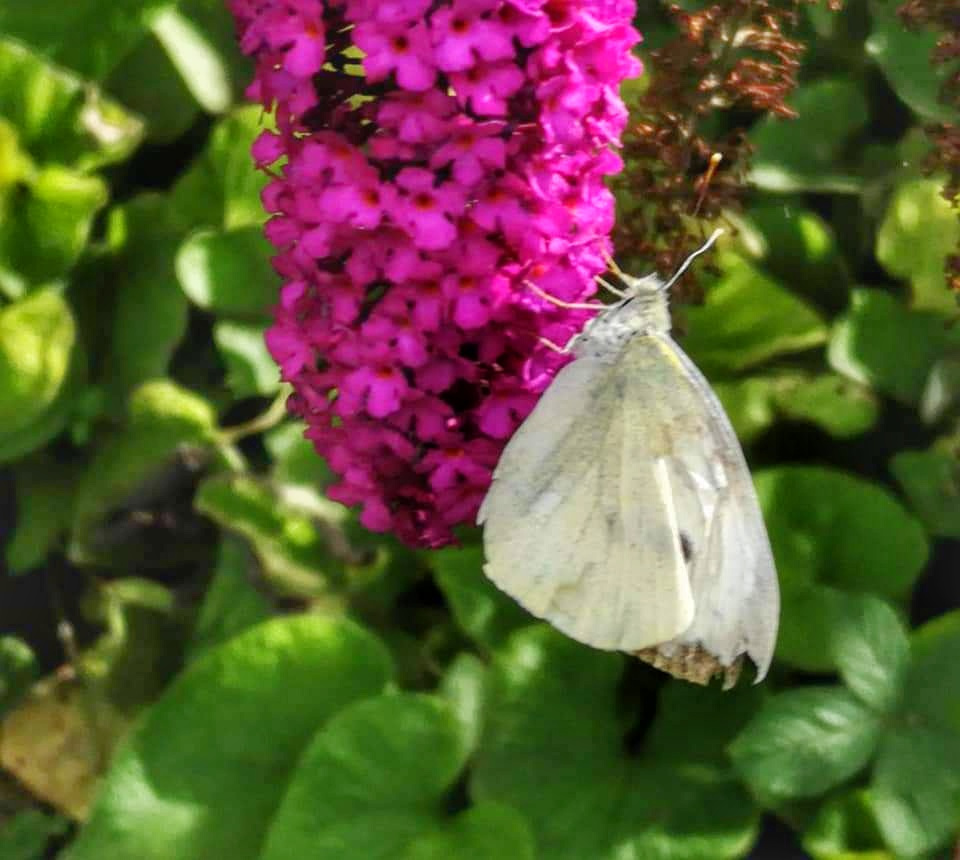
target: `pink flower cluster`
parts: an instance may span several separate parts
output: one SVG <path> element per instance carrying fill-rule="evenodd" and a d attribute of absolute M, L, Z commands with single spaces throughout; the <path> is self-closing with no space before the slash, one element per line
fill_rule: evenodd
<path fill-rule="evenodd" d="M 630 50 L 639 38 L 632 26 L 633 0 L 230 0 L 243 50 L 255 58 L 257 73 L 249 95 L 276 111 L 278 132 L 264 132 L 254 145 L 255 161 L 274 176 L 262 198 L 270 214 L 266 234 L 279 251 L 273 262 L 285 281 L 267 343 L 294 391 L 289 408 L 308 423 L 307 435 L 338 477 L 328 494 L 342 503 L 362 506 L 361 520 L 369 529 L 394 532 L 411 545 L 436 546 L 452 541 L 452 527 L 473 520 L 503 446 L 565 360 L 541 342 L 563 344 L 582 327 L 588 312 L 564 310 L 535 295 L 528 282 L 565 301 L 581 301 L 595 293 L 595 276 L 604 270 L 615 203 L 603 177 L 622 168 L 614 149 L 627 119 L 617 85 L 640 68 Z"/>

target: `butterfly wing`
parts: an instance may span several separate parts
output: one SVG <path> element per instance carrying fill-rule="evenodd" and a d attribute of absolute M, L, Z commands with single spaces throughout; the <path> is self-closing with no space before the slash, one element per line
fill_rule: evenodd
<path fill-rule="evenodd" d="M 641 657 L 680 677 L 704 683 L 717 672 L 725 672 L 728 684 L 734 683 L 743 655 L 748 655 L 757 667 L 757 680 L 762 679 L 768 670 L 775 645 L 779 612 L 779 593 L 772 554 L 750 473 L 734 430 L 713 391 L 697 368 L 668 335 L 634 338 L 625 349 L 619 364 L 628 386 L 625 402 L 632 434 L 648 436 L 635 455 L 651 455 L 664 465 L 687 561 L 696 610 L 690 627 Z"/>
<path fill-rule="evenodd" d="M 485 571 L 491 580 L 529 610 L 573 638 L 597 648 L 635 651 L 675 638 L 690 626 L 694 613 L 690 581 L 681 543 L 668 462 L 646 448 L 646 433 L 633 420 L 641 406 L 630 403 L 629 374 L 621 365 L 581 356 L 563 369 L 505 448 L 477 520 L 484 525 Z"/>

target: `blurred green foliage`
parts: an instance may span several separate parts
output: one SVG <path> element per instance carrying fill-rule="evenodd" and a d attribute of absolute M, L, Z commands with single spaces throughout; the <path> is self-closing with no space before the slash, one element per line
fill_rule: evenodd
<path fill-rule="evenodd" d="M 219 0 L 4 1 L 0 9 L 0 458 L 15 494 L 16 525 L 5 541 L 6 582 L 0 648 L 0 860 L 311 860 L 616 860 L 719 860 L 749 856 L 767 815 L 781 819 L 814 860 L 932 860 L 947 856 L 960 826 L 960 426 L 960 325 L 941 267 L 960 239 L 957 217 L 938 194 L 942 178 L 923 176 L 923 122 L 956 120 L 935 98 L 939 80 L 928 65 L 931 36 L 902 31 L 891 0 L 851 0 L 842 14 L 811 7 L 802 27 L 812 49 L 792 102 L 800 117 L 756 123 L 751 202 L 717 256 L 720 273 L 701 306 L 678 309 L 686 348 L 713 381 L 749 451 L 784 592 L 776 663 L 767 683 L 726 692 L 681 684 L 621 656 L 588 650 L 534 621 L 483 578 L 477 532 L 466 529 L 461 546 L 427 554 L 362 531 L 353 513 L 323 498 L 328 472 L 280 407 L 285 392 L 261 339 L 276 291 L 249 144 L 268 118 L 239 99 L 251 71 L 233 46 L 231 21 Z M 653 34 L 663 19 L 644 9 L 637 24 Z"/>

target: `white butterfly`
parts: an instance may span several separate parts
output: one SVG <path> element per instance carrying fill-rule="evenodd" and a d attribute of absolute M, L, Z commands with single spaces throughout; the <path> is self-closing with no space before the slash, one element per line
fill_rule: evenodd
<path fill-rule="evenodd" d="M 670 282 L 619 275 L 627 286 L 620 301 L 602 309 L 568 345 L 576 359 L 563 368 L 504 449 L 477 520 L 483 526 L 487 577 L 524 607 L 574 639 L 597 648 L 627 651 L 678 677 L 701 683 L 722 672 L 727 688 L 735 683 L 745 654 L 755 663 L 758 682 L 767 674 L 775 644 L 779 612 L 779 591 L 771 550 L 747 464 L 731 424 L 706 380 L 671 337 L 667 290 L 717 236 L 719 231 L 683 265 Z"/>

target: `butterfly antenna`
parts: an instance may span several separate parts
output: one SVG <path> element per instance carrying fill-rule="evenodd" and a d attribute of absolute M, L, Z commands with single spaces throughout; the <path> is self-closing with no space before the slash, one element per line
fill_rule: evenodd
<path fill-rule="evenodd" d="M 722 154 L 718 152 L 714 152 L 710 157 L 708 169 L 698 182 L 700 189 L 696 203 L 691 213 L 692 217 L 697 217 L 704 201 L 715 173 L 723 158 Z"/>
<path fill-rule="evenodd" d="M 694 260 L 709 250 L 720 236 L 725 232 L 722 228 L 717 228 L 711 235 L 702 246 L 689 255 L 669 281 L 664 284 L 661 290 L 668 291 L 679 280 L 692 264 Z"/>

